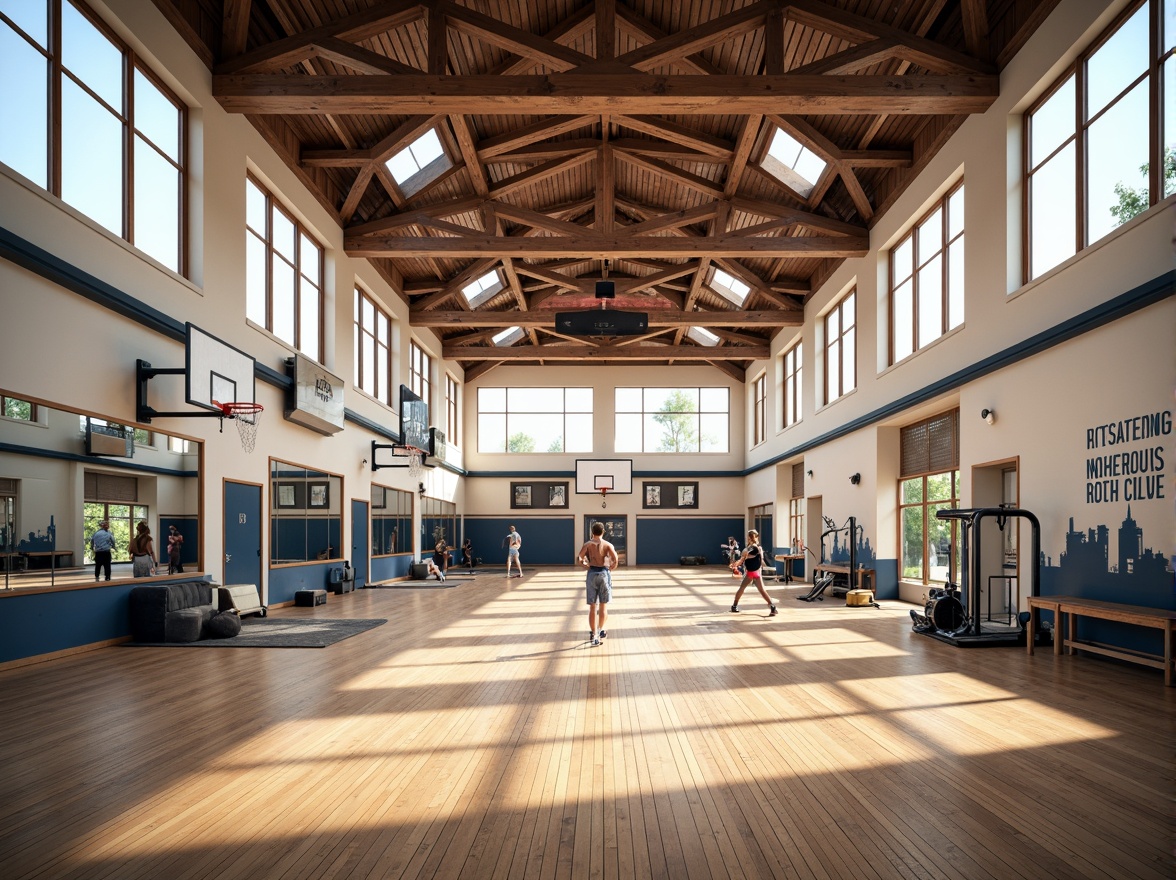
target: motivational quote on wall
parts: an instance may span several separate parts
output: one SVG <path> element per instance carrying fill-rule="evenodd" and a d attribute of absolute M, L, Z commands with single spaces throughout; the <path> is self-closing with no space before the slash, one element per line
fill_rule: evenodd
<path fill-rule="evenodd" d="M 1165 466 L 1164 445 L 1155 441 L 1172 433 L 1172 411 L 1168 411 L 1140 415 L 1093 426 L 1086 430 L 1086 448 L 1089 453 L 1086 462 L 1086 502 L 1092 504 L 1159 499 L 1165 498 L 1164 471 Z"/>

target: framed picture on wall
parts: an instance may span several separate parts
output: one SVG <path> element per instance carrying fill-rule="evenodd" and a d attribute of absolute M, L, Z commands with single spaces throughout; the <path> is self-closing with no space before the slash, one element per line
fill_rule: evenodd
<path fill-rule="evenodd" d="M 644 506 L 648 508 L 657 507 L 661 507 L 661 488 L 660 484 L 647 484 L 645 487 L 645 502 Z"/>
<path fill-rule="evenodd" d="M 564 485 L 553 485 L 549 487 L 548 498 L 548 506 L 554 508 L 562 508 L 567 506 L 567 487 Z"/>
<path fill-rule="evenodd" d="M 678 507 L 696 507 L 696 492 L 697 484 L 694 483 L 678 484 Z"/>
<path fill-rule="evenodd" d="M 325 482 L 307 483 L 308 495 L 308 508 L 313 509 L 325 509 L 330 506 L 329 491 L 329 483 Z"/>
<path fill-rule="evenodd" d="M 301 485 L 297 483 L 274 483 L 274 497 L 275 508 L 290 509 L 299 507 L 299 489 Z"/>
<path fill-rule="evenodd" d="M 513 494 L 512 507 L 531 507 L 532 501 L 531 486 L 528 484 L 518 484 L 513 487 Z"/>

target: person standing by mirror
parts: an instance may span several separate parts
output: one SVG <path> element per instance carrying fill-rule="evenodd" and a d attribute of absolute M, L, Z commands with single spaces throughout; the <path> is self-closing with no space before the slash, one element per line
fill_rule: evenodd
<path fill-rule="evenodd" d="M 112 554 L 115 547 L 115 540 L 113 535 L 109 530 L 109 521 L 104 520 L 99 523 L 99 528 L 91 535 L 90 543 L 95 563 L 94 578 L 95 582 L 100 581 L 100 573 L 104 573 L 104 581 L 111 581 L 111 570 Z"/>
<path fill-rule="evenodd" d="M 145 521 L 140 521 L 136 527 L 136 536 L 130 541 L 130 550 L 132 557 L 132 567 L 133 577 L 137 578 L 154 576 L 157 565 L 157 557 L 149 527 Z"/>

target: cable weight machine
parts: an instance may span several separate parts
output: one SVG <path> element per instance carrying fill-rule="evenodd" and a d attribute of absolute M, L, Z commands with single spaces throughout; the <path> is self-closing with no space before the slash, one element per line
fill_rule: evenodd
<path fill-rule="evenodd" d="M 813 586 L 808 593 L 795 597 L 800 600 L 808 602 L 823 600 L 826 590 L 833 597 L 844 598 L 853 587 L 853 579 L 858 568 L 857 559 L 857 542 L 859 532 L 864 532 L 864 527 L 858 527 L 855 516 L 850 516 L 844 526 L 838 526 L 829 516 L 823 516 L 825 528 L 821 535 L 821 552 L 819 562 L 814 568 L 814 572 L 820 572 L 814 578 Z M 837 573 L 822 567 L 832 564 L 826 558 L 825 539 L 830 535 L 835 535 L 842 532 L 846 532 L 849 557 L 846 585 L 835 583 Z M 811 548 L 806 548 L 814 557 Z"/>
<path fill-rule="evenodd" d="M 995 518 L 1002 533 L 1011 519 L 1025 518 L 1031 526 L 1030 569 L 1030 596 L 1040 596 L 1040 526 L 1037 517 L 1029 511 L 1011 507 L 970 509 L 946 509 L 935 512 L 938 519 L 958 521 L 962 565 L 959 574 L 959 585 L 948 582 L 945 587 L 930 589 L 924 615 L 911 610 L 914 631 L 960 647 L 985 646 L 1024 646 L 1029 612 L 1022 612 L 1017 615 L 1018 627 L 984 625 L 981 612 L 981 583 L 982 545 L 980 524 L 984 519 Z M 1041 632 L 1040 639 L 1048 641 L 1049 635 Z"/>

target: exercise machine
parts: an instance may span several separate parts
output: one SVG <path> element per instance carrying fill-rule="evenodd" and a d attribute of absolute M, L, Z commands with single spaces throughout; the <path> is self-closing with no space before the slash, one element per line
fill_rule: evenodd
<path fill-rule="evenodd" d="M 923 615 L 912 609 L 913 630 L 959 647 L 988 646 L 1024 646 L 1029 612 L 1018 613 L 1016 627 L 986 622 L 982 619 L 980 594 L 982 549 L 980 522 L 993 517 L 1002 533 L 1011 520 L 1025 518 L 1031 526 L 1030 571 L 1031 596 L 1040 596 L 1040 526 L 1037 517 L 1027 510 L 1003 506 L 995 508 L 937 510 L 936 518 L 957 521 L 962 562 L 958 585 L 950 582 L 943 587 L 929 590 Z M 1041 631 L 1038 641 L 1049 642 L 1050 634 Z"/>
<path fill-rule="evenodd" d="M 858 568 L 857 563 L 857 543 L 858 533 L 865 530 L 858 526 L 855 517 L 849 517 L 845 525 L 839 527 L 830 517 L 823 517 L 825 528 L 821 535 L 821 552 L 818 564 L 814 569 L 815 574 L 812 588 L 806 594 L 795 597 L 800 600 L 809 602 L 823 600 L 826 590 L 832 597 L 843 598 L 853 589 L 853 577 Z M 825 540 L 828 536 L 836 534 L 846 532 L 849 557 L 847 583 L 841 584 L 836 582 L 836 573 L 832 571 L 821 571 L 820 567 L 828 564 L 826 558 Z M 806 548 L 811 555 L 816 556 L 810 548 Z M 871 603 L 877 608 L 877 603 Z"/>

